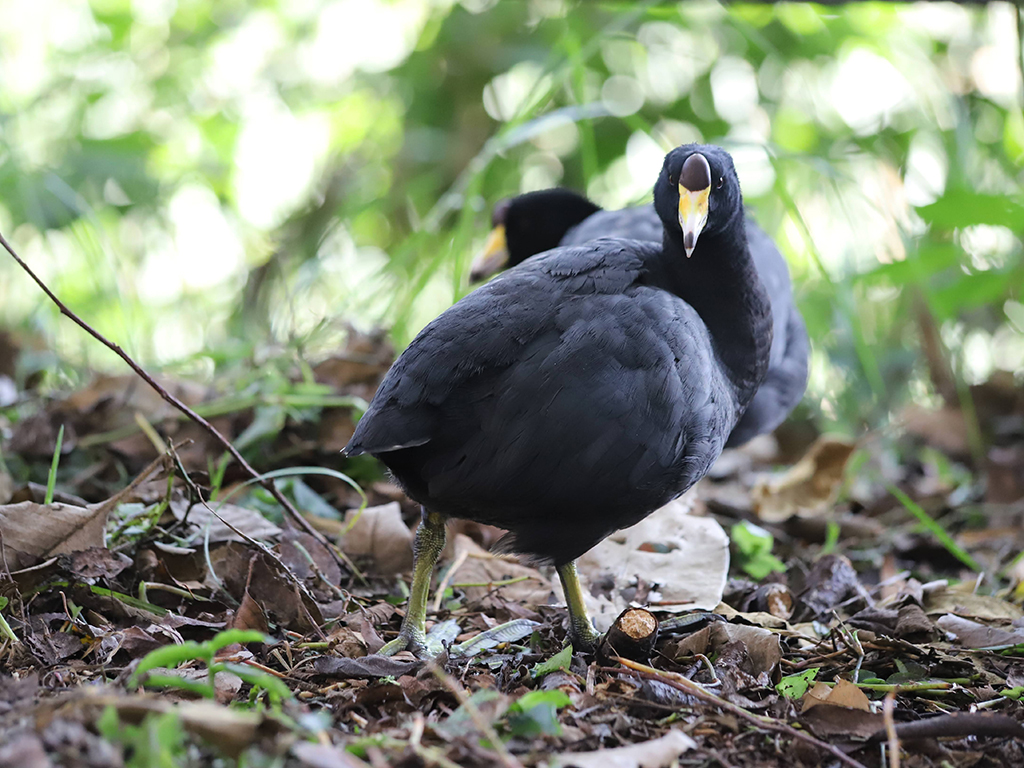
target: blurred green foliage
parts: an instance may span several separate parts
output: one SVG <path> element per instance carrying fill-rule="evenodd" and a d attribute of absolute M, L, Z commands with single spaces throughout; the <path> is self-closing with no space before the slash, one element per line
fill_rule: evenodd
<path fill-rule="evenodd" d="M 0 14 L 19 23 L 0 26 L 0 229 L 71 307 L 142 359 L 205 377 L 276 342 L 309 355 L 339 343 L 348 323 L 389 325 L 399 346 L 465 290 L 469 262 L 489 226 L 489 207 L 502 196 L 558 184 L 585 190 L 599 203 L 615 208 L 647 199 L 663 155 L 672 145 L 693 140 L 720 142 L 734 153 L 748 203 L 788 257 L 815 348 L 808 407 L 823 421 L 853 429 L 881 422 L 900 401 L 936 396 L 921 350 L 922 324 L 933 322 L 959 385 L 983 379 L 995 368 L 1024 369 L 1024 263 L 1020 236 L 1024 229 L 1024 145 L 1019 10 L 1006 2 L 986 5 L 860 3 L 834 7 L 788 4 L 497 2 L 493 0 L 266 0 L 253 4 L 232 0 L 0 0 Z M 106 367 L 116 362 L 51 308 L 10 261 L 0 260 L 0 324 L 42 329 L 66 362 Z"/>

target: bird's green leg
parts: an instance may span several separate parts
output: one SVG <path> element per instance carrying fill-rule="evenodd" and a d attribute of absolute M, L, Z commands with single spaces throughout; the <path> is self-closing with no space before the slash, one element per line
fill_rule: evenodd
<path fill-rule="evenodd" d="M 557 571 L 562 585 L 570 617 L 570 629 L 569 634 L 574 650 L 585 651 L 590 651 L 596 648 L 600 635 L 594 628 L 589 618 L 586 608 L 574 561 L 558 567 Z"/>
<path fill-rule="evenodd" d="M 438 514 L 424 510 L 422 520 L 416 532 L 414 542 L 414 563 L 412 584 L 404 618 L 397 638 L 384 645 L 380 651 L 381 655 L 392 655 L 402 650 L 408 650 L 419 656 L 427 653 L 425 623 L 428 595 L 433 569 L 444 547 L 446 538 L 444 518 Z"/>

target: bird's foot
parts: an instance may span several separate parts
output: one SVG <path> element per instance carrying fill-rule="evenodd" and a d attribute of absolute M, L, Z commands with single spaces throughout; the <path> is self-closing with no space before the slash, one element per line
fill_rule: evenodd
<path fill-rule="evenodd" d="M 586 617 L 583 617 L 583 621 L 571 621 L 568 636 L 575 652 L 580 652 L 590 654 L 597 650 L 602 634 L 596 631 Z"/>
<path fill-rule="evenodd" d="M 418 658 L 427 658 L 431 656 L 428 646 L 425 633 L 421 631 L 407 630 L 403 627 L 397 638 L 385 644 L 378 653 L 384 656 L 392 656 L 406 649 Z"/>

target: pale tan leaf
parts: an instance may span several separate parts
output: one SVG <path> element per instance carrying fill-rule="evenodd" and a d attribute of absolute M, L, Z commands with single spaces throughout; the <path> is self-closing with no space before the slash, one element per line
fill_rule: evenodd
<path fill-rule="evenodd" d="M 105 707 L 115 707 L 122 722 L 139 723 L 148 715 L 175 712 L 185 730 L 210 742 L 230 757 L 235 758 L 247 748 L 259 742 L 275 739 L 282 732 L 282 726 L 275 718 L 261 713 L 230 708 L 209 700 L 173 702 L 166 695 L 156 696 L 149 695 L 121 696 L 109 693 L 103 689 L 97 688 L 84 690 L 80 705 L 90 707 L 97 718 Z"/>
<path fill-rule="evenodd" d="M 846 680 L 839 680 L 825 702 L 830 705 L 870 712 L 871 708 L 869 700 L 864 692 L 854 684 Z"/>
<path fill-rule="evenodd" d="M 666 505 L 635 525 L 612 534 L 578 560 L 578 570 L 588 584 L 613 580 L 614 584 L 610 598 L 592 596 L 589 589 L 584 590 L 591 616 L 598 628 L 604 631 L 629 604 L 622 593 L 639 578 L 656 587 L 649 600 L 658 610 L 676 612 L 694 609 L 713 609 L 721 600 L 728 574 L 729 556 L 729 540 L 721 526 L 713 518 L 691 515 L 692 497 L 686 495 Z"/>
<path fill-rule="evenodd" d="M 995 596 L 978 594 L 946 588 L 924 593 L 924 607 L 927 615 L 943 615 L 948 613 L 981 620 L 1003 620 L 1012 621 L 1024 617 L 1024 611 L 1018 606 Z"/>
<path fill-rule="evenodd" d="M 679 730 L 673 729 L 661 737 L 633 745 L 609 749 L 602 749 L 592 752 L 566 753 L 555 757 L 554 764 L 563 768 L 661 768 L 672 765 L 679 756 L 697 746 L 693 739 Z"/>
<path fill-rule="evenodd" d="M 781 522 L 793 516 L 812 517 L 823 515 L 831 509 L 842 483 L 846 464 L 856 447 L 856 443 L 837 437 L 825 435 L 819 437 L 803 457 L 780 477 L 759 481 L 752 491 L 753 506 L 760 519 L 769 522 Z"/>
<path fill-rule="evenodd" d="M 712 653 L 719 654 L 728 646 L 737 646 L 742 649 L 742 662 L 739 666 L 747 673 L 756 678 L 763 674 L 772 675 L 782 659 L 782 651 L 779 633 L 760 627 L 720 622 L 711 623 L 710 644 Z"/>
<path fill-rule="evenodd" d="M 404 572 L 412 568 L 412 533 L 402 519 L 400 506 L 396 501 L 379 506 L 366 508 L 361 511 L 351 509 L 346 515 L 346 523 L 351 525 L 340 544 L 344 552 L 352 557 L 368 557 L 372 562 L 373 572 L 386 575 Z"/>
<path fill-rule="evenodd" d="M 299 741 L 291 747 L 292 755 L 308 768 L 367 768 L 368 764 L 343 748 L 330 745 Z"/>
<path fill-rule="evenodd" d="M 14 486 L 12 478 L 2 470 L 0 470 L 0 504 L 5 504 L 10 500 L 14 490 Z"/>
<path fill-rule="evenodd" d="M 229 755 L 236 756 L 259 739 L 267 721 L 260 713 L 243 711 L 226 707 L 211 701 L 202 700 L 179 703 L 176 708 L 183 725 L 187 730 L 198 735 L 214 744 Z"/>

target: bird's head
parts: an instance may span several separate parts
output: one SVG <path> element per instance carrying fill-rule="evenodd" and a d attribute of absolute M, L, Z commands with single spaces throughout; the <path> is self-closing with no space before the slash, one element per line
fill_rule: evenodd
<path fill-rule="evenodd" d="M 583 195 L 566 189 L 554 188 L 529 193 L 505 199 L 496 204 L 492 212 L 492 229 L 482 251 L 475 259 L 471 269 L 470 282 L 475 283 L 481 281 L 501 270 L 515 266 L 531 256 L 558 246 L 568 230 L 600 209 Z"/>
<path fill-rule="evenodd" d="M 742 209 L 742 198 L 738 180 L 731 156 L 724 149 L 711 145 L 687 144 L 674 149 L 667 155 L 654 191 L 655 207 L 668 233 L 680 236 L 683 249 L 689 259 L 692 255 L 702 234 L 713 234 L 727 228 Z"/>

